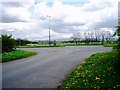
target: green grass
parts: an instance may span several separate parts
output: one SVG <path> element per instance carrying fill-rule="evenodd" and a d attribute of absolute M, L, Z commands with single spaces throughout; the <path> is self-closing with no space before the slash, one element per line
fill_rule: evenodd
<path fill-rule="evenodd" d="M 34 46 L 34 44 L 32 45 L 20 46 L 16 46 L 16 48 L 44 48 L 55 47 L 59 47 L 72 46 L 99 46 L 101 44 L 97 45 L 99 44 L 80 44 L 70 43 L 67 43 L 63 44 L 58 44 L 54 46 L 55 45 L 50 45 L 50 47 L 48 43 L 48 45 L 41 45 L 37 44 L 39 45 L 35 44 Z"/>
<path fill-rule="evenodd" d="M 57 46 L 18 46 L 15 48 L 43 48 L 56 47 L 65 47 L 63 46 L 59 46 L 55 45 Z"/>
<path fill-rule="evenodd" d="M 105 44 L 102 46 L 107 47 L 114 47 L 118 44 Z"/>
<path fill-rule="evenodd" d="M 117 55 L 116 57 L 117 53 L 114 51 L 110 51 L 108 52 L 98 53 L 93 55 L 85 60 L 82 64 L 81 64 L 72 72 L 67 76 L 66 80 L 63 81 L 62 85 L 59 86 L 59 89 L 62 90 L 67 90 L 72 89 L 70 90 L 77 89 L 88 89 L 86 90 L 91 89 L 91 90 L 94 89 L 98 89 L 96 90 L 100 89 L 102 90 L 107 89 L 111 89 L 109 90 L 116 88 L 118 89 L 116 90 L 120 90 L 120 61 L 118 60 L 117 59 Z"/>
<path fill-rule="evenodd" d="M 8 52 L 1 54 L 2 58 L 2 62 L 6 62 L 18 59 L 25 58 L 29 56 L 31 56 L 37 54 L 37 52 L 26 50 L 14 50 L 16 51 Z"/>
<path fill-rule="evenodd" d="M 49 47 L 49 44 L 46 45 L 34 44 L 29 45 L 31 44 L 24 46 L 16 46 L 16 48 L 42 48 L 55 47 L 64 47 L 64 45 L 58 44 L 60 45 L 55 45 L 55 46 L 51 44 Z"/>

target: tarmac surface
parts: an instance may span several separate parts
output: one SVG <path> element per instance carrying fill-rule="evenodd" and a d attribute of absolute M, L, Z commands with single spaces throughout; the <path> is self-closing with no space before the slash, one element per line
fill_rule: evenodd
<path fill-rule="evenodd" d="M 38 54 L 37 55 L 22 59 L 5 63 L 2 64 L 2 88 L 57 88 L 58 85 L 60 85 L 67 75 L 77 67 L 77 65 L 78 65 L 88 57 L 93 54 L 97 52 L 101 52 L 110 50 L 112 49 L 111 47 L 93 46 L 78 46 L 72 47 L 74 46 L 70 46 L 68 47 L 59 47 L 41 48 L 20 48 L 23 50 L 32 50 L 38 52 Z"/>

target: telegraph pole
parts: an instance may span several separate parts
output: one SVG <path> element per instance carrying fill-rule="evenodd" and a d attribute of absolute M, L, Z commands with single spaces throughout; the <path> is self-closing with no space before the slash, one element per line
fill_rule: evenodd
<path fill-rule="evenodd" d="M 51 40 L 50 29 L 50 20 L 51 16 L 47 15 L 47 16 L 49 20 L 49 45 L 50 47 Z"/>

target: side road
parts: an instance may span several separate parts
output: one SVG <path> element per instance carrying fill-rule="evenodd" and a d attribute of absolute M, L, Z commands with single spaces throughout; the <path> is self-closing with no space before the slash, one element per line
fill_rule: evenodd
<path fill-rule="evenodd" d="M 23 59 L 10 62 L 4 63 L 3 62 L 2 69 L 2 84 L 3 88 L 56 88 L 63 80 L 68 73 L 73 70 L 76 66 L 77 65 L 86 58 L 93 54 L 93 53 L 107 51 L 112 49 L 111 47 L 93 46 L 78 46 L 74 47 L 63 47 L 45 48 L 21 48 L 24 50 L 32 50 L 37 52 L 39 53 L 35 56 L 30 57 Z"/>

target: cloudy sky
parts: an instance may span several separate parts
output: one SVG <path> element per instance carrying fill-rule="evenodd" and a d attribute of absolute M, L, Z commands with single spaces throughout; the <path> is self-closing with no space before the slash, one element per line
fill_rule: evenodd
<path fill-rule="evenodd" d="M 1 33 L 5 34 L 9 34 L 13 35 L 14 38 L 19 38 L 31 40 L 48 40 L 48 28 L 50 23 L 51 31 L 51 38 L 54 39 L 58 39 L 67 38 L 71 37 L 72 34 L 76 32 L 83 32 L 93 30 L 97 32 L 98 31 L 109 30 L 107 31 L 114 32 L 115 28 L 116 25 L 117 27 L 118 21 L 118 1 L 120 0 L 5 0 L 7 1 L 3 0 L 0 3 L 0 20 L 3 22 L 0 22 L 0 29 Z M 51 16 L 51 18 L 50 19 L 46 16 Z"/>

